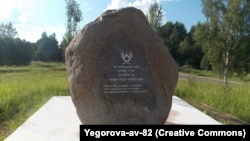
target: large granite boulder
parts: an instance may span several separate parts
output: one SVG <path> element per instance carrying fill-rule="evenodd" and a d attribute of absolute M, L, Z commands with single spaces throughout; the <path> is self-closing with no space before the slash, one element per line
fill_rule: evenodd
<path fill-rule="evenodd" d="M 177 82 L 178 76 L 177 65 L 160 39 L 151 28 L 144 14 L 140 10 L 130 7 L 117 10 L 112 10 L 104 12 L 101 16 L 94 21 L 86 25 L 76 37 L 72 41 L 66 50 L 66 60 L 70 93 L 77 112 L 78 116 L 83 124 L 164 124 L 169 114 L 172 103 L 172 96 Z"/>

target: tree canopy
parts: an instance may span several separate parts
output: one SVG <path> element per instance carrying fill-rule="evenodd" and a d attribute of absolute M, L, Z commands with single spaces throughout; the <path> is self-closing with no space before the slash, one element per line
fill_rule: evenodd
<path fill-rule="evenodd" d="M 77 32 L 77 27 L 78 23 L 82 21 L 82 12 L 81 12 L 79 4 L 74 0 L 65 0 L 66 4 L 66 9 L 67 23 L 66 32 L 60 45 L 60 47 L 64 50 L 69 44 L 76 34 Z"/>
<path fill-rule="evenodd" d="M 7 24 L 2 23 L 0 26 L 0 65 L 29 65 L 33 58 L 33 44 L 24 40 L 19 39 L 21 38 L 16 38 L 14 37 L 18 34 L 16 30 L 13 26 L 11 22 Z"/>
<path fill-rule="evenodd" d="M 149 8 L 149 15 L 147 15 L 149 23 L 154 31 L 156 32 L 161 27 L 162 23 L 163 11 L 161 5 L 156 2 L 152 4 L 151 4 Z"/>
<path fill-rule="evenodd" d="M 10 22 L 7 24 L 2 23 L 0 26 L 0 37 L 5 37 L 14 38 L 18 33 L 15 28 L 14 28 L 12 23 Z"/>
<path fill-rule="evenodd" d="M 224 71 L 224 82 L 227 83 L 228 76 L 230 72 L 236 71 L 240 74 L 248 73 L 250 68 L 249 55 L 249 43 L 250 35 L 249 37 L 250 29 L 250 2 L 247 0 L 202 0 L 202 8 L 203 12 L 207 19 L 207 21 L 203 23 L 198 23 L 196 27 L 195 38 L 198 42 L 202 44 L 203 50 L 207 55 L 206 55 L 213 68 L 218 71 Z"/>
<path fill-rule="evenodd" d="M 40 39 L 36 42 L 36 47 L 37 47 L 35 55 L 35 60 L 44 61 L 44 62 L 55 61 L 60 61 L 62 60 L 62 56 L 61 51 L 58 46 L 58 41 L 56 39 L 56 34 L 54 33 L 48 36 L 46 32 L 43 32 Z"/>

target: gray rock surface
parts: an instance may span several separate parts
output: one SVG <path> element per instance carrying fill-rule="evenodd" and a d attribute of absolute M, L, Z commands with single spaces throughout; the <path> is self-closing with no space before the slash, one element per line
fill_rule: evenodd
<path fill-rule="evenodd" d="M 148 23 L 146 18 L 142 12 L 135 8 L 130 7 L 118 10 L 106 11 L 98 18 L 84 27 L 79 34 L 75 37 L 67 48 L 65 53 L 67 68 L 70 93 L 79 118 L 83 124 L 164 124 L 169 114 L 172 103 L 172 96 L 177 82 L 178 76 L 177 65 L 160 39 L 153 31 Z"/>

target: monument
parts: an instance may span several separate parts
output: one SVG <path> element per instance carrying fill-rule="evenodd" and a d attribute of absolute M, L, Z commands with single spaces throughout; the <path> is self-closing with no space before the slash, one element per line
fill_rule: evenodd
<path fill-rule="evenodd" d="M 69 87 L 72 100 L 79 118 L 82 124 L 164 124 L 169 114 L 172 103 L 172 96 L 177 83 L 178 75 L 177 66 L 174 60 L 160 39 L 151 28 L 144 14 L 139 10 L 133 7 L 129 7 L 118 10 L 109 10 L 105 12 L 94 21 L 86 25 L 76 37 L 72 40 L 65 53 L 67 67 Z"/>

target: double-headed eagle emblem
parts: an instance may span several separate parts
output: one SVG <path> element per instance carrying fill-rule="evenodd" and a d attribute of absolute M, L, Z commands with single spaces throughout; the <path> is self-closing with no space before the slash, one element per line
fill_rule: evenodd
<path fill-rule="evenodd" d="M 131 60 L 133 56 L 133 52 L 131 51 L 129 51 L 125 50 L 127 51 L 121 51 L 121 53 L 120 51 L 121 57 L 125 63 L 129 63 Z"/>

